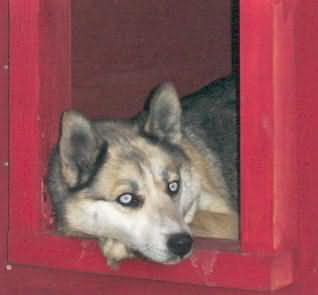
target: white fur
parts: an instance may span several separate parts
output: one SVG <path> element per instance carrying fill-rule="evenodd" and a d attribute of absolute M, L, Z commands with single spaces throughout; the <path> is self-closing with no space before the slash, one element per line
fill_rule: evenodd
<path fill-rule="evenodd" d="M 191 232 L 187 225 L 193 217 L 196 206 L 196 202 L 193 198 L 193 190 L 189 190 L 186 183 L 182 181 L 180 193 L 178 199 L 174 201 L 167 193 L 159 191 L 155 181 L 158 181 L 159 171 L 154 171 L 148 167 L 143 167 L 143 179 L 144 186 L 143 191 L 146 196 L 144 204 L 142 208 L 132 209 L 123 207 L 114 200 L 107 200 L 103 201 L 90 199 L 83 199 L 79 201 L 68 202 L 66 206 L 66 216 L 69 227 L 76 231 L 83 232 L 87 234 L 101 238 L 109 238 L 117 240 L 125 244 L 128 248 L 139 251 L 145 256 L 154 261 L 162 263 L 176 263 L 181 259 L 170 252 L 167 247 L 167 241 L 170 235 L 182 232 Z M 190 170 L 184 173 L 185 182 L 190 176 Z M 154 162 L 152 166 L 157 167 L 158 163 Z M 101 187 L 101 184 L 97 182 L 96 187 Z"/>

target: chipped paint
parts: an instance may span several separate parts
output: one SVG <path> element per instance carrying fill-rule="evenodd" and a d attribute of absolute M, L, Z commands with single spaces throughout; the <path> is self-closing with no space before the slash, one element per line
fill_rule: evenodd
<path fill-rule="evenodd" d="M 199 266 L 198 257 L 196 255 L 192 255 L 190 258 L 191 264 L 194 268 L 198 268 Z"/>
<path fill-rule="evenodd" d="M 214 255 L 209 259 L 206 260 L 202 263 L 201 268 L 205 277 L 208 278 L 214 271 L 214 266 L 216 262 L 218 254 L 217 250 Z"/>
<path fill-rule="evenodd" d="M 78 262 L 84 258 L 86 254 L 87 248 L 88 250 L 89 243 L 88 241 L 82 240 L 80 244 L 81 248 L 80 254 L 78 260 Z"/>

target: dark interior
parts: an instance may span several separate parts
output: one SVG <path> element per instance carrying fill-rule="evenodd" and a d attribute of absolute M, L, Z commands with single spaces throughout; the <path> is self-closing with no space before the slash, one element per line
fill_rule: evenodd
<path fill-rule="evenodd" d="M 91 117 L 128 117 L 141 110 L 146 96 L 151 89 L 162 81 L 167 80 L 173 81 L 181 95 L 188 94 L 217 78 L 222 77 L 230 73 L 237 60 L 237 54 L 232 54 L 232 49 L 237 31 L 231 0 L 190 1 L 182 2 L 164 0 L 160 1 L 151 0 L 123 1 L 76 0 L 72 2 L 72 87 L 73 107 L 87 114 Z"/>

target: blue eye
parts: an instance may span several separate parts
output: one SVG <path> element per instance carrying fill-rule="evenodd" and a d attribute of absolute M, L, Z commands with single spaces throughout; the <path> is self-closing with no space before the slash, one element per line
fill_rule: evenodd
<path fill-rule="evenodd" d="M 124 194 L 120 196 L 119 196 L 118 200 L 121 204 L 125 204 L 126 205 L 131 203 L 133 199 L 133 195 L 131 194 L 126 193 Z"/>
<path fill-rule="evenodd" d="M 180 185 L 179 186 L 179 181 L 172 181 L 168 183 L 167 188 L 168 193 L 172 195 L 178 193 Z"/>
<path fill-rule="evenodd" d="M 123 206 L 128 207 L 136 208 L 137 207 L 141 206 L 142 202 L 139 197 L 133 194 L 129 193 L 125 193 L 117 197 L 116 201 Z"/>

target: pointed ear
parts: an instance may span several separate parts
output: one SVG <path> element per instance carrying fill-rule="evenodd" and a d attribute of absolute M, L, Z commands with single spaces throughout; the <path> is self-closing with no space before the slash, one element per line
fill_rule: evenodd
<path fill-rule="evenodd" d="M 62 117 L 61 130 L 61 136 L 59 144 L 59 150 L 61 161 L 62 174 L 69 188 L 73 188 L 81 186 L 89 181 L 91 177 L 95 174 L 101 161 L 101 157 L 104 157 L 106 152 L 106 144 L 101 142 L 100 141 L 97 135 L 94 127 L 89 120 L 79 113 L 74 111 L 64 112 Z"/>
<path fill-rule="evenodd" d="M 150 100 L 149 114 L 145 124 L 144 131 L 157 137 L 161 140 L 166 140 L 173 143 L 177 143 L 181 138 L 181 109 L 180 100 L 176 91 L 172 83 L 164 82 L 154 92 Z"/>

